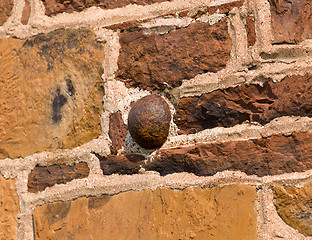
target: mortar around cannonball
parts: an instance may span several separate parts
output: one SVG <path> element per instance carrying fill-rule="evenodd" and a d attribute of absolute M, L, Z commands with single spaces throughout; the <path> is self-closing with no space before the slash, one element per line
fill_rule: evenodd
<path fill-rule="evenodd" d="M 152 149 L 161 147 L 167 139 L 169 132 L 171 117 L 171 113 L 168 105 L 166 101 L 160 96 L 153 94 L 144 97 L 135 102 L 130 111 L 128 118 L 128 128 L 131 135 L 134 140 L 142 147 L 148 149 Z"/>

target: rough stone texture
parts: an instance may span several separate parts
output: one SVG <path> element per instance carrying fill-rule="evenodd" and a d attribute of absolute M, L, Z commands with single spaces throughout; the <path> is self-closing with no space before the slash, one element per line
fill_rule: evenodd
<path fill-rule="evenodd" d="M 48 187 L 52 187 L 56 184 L 64 184 L 73 180 L 74 179 L 78 179 L 88 177 L 90 170 L 85 162 L 75 163 L 73 166 L 61 164 L 60 165 L 42 166 L 36 166 L 31 172 L 28 177 L 28 192 L 35 192 L 42 191 Z"/>
<path fill-rule="evenodd" d="M 12 179 L 5 180 L 1 174 L 0 175 L 0 239 L 3 240 L 11 240 L 16 239 L 17 223 L 17 215 L 19 211 L 19 204 L 18 197 L 16 193 L 16 188 L 15 186 L 16 180 L 10 180 Z"/>
<path fill-rule="evenodd" d="M 186 172 L 193 173 L 200 176 L 210 176 L 225 170 L 240 171 L 244 172 L 248 175 L 255 175 L 260 176 L 281 174 L 285 173 L 300 172 L 312 169 L 312 133 L 308 132 L 304 133 L 294 133 L 290 136 L 274 135 L 266 138 L 242 141 L 236 141 L 221 143 L 215 143 L 207 144 L 203 143 L 188 147 L 183 147 L 171 149 L 162 149 L 157 153 L 152 162 L 143 167 L 147 170 L 157 171 L 162 175 L 170 174 L 176 172 Z"/>
<path fill-rule="evenodd" d="M 22 14 L 22 16 L 21 20 L 22 24 L 26 25 L 28 22 L 30 15 L 31 12 L 30 3 L 28 0 L 25 0 L 25 4 Z"/>
<path fill-rule="evenodd" d="M 13 9 L 14 1 L 15 0 L 0 0 L 0 26 L 3 25 L 4 22 L 6 22 L 6 20 L 10 17 L 12 9 Z"/>
<path fill-rule="evenodd" d="M 50 16 L 65 12 L 67 13 L 71 13 L 75 11 L 78 12 L 82 11 L 87 8 L 94 6 L 99 7 L 103 9 L 110 9 L 122 7 L 130 4 L 145 5 L 167 1 L 165 0 L 86 0 L 70 0 L 66 1 L 62 0 L 43 0 L 43 2 L 46 8 L 46 15 Z"/>
<path fill-rule="evenodd" d="M 311 19 L 312 11 L 312 0 L 295 0 L 289 1 L 269 0 L 271 7 L 272 29 L 273 36 L 274 40 L 273 42 L 278 44 L 285 43 L 297 43 L 303 41 L 301 40 L 312 38 L 312 17 Z"/>
<path fill-rule="evenodd" d="M 232 2 L 215 6 L 211 7 L 202 7 L 196 11 L 195 12 L 193 8 L 191 11 L 187 10 L 181 12 L 162 15 L 160 17 L 166 18 L 171 17 L 176 17 L 178 14 L 180 18 L 186 17 L 190 17 L 195 19 L 198 18 L 207 13 L 212 14 L 216 13 L 218 11 L 219 14 L 227 14 L 235 7 L 241 7 L 245 1 L 243 0 L 241 1 Z M 147 18 L 149 19 L 139 20 L 132 20 L 108 26 L 106 27 L 115 31 L 119 30 L 123 31 L 125 30 L 132 31 L 137 30 L 141 27 L 140 24 L 149 22 L 154 18 Z"/>
<path fill-rule="evenodd" d="M 110 138 L 112 142 L 112 144 L 110 148 L 112 154 L 117 154 L 117 151 L 123 147 L 125 139 L 127 132 L 127 126 L 124 124 L 120 110 L 110 115 L 109 122 L 109 131 L 108 133 Z"/>
<path fill-rule="evenodd" d="M 289 225 L 294 228 L 298 230 L 298 231 L 306 236 L 312 236 L 312 187 L 309 183 L 303 186 L 305 187 L 299 188 L 291 186 L 285 186 L 281 187 L 279 186 L 273 187 L 274 195 L 274 204 L 280 217 Z"/>
<path fill-rule="evenodd" d="M 265 82 L 262 88 L 260 85 L 242 85 L 232 88 L 228 88 L 224 90 L 217 90 L 199 97 L 192 97 L 182 98 L 179 103 L 175 116 L 175 122 L 181 130 L 179 133 L 194 133 L 208 128 L 212 128 L 220 126 L 225 127 L 230 127 L 243 122 L 247 120 L 259 122 L 261 124 L 265 124 L 278 117 L 291 115 L 298 116 L 312 116 L 312 76 L 308 74 L 304 76 L 293 76 L 284 78 L 281 82 L 275 83 L 271 81 Z"/>
<path fill-rule="evenodd" d="M 254 45 L 256 41 L 255 23 L 255 21 L 254 17 L 250 17 L 250 16 L 246 18 L 246 23 L 247 39 L 247 44 L 248 48 L 250 46 L 254 46 Z"/>
<path fill-rule="evenodd" d="M 166 101 L 160 96 L 155 94 L 151 94 L 140 99 L 134 103 L 130 111 L 128 118 L 128 125 L 129 131 L 134 140 L 142 147 L 149 149 L 159 148 L 164 144 L 168 136 L 169 132 L 171 117 L 171 113 L 168 105 Z"/>
<path fill-rule="evenodd" d="M 101 77 L 102 71 L 102 62 L 104 57 L 103 44 L 96 42 L 94 34 L 90 30 L 82 29 L 80 30 L 58 30 L 45 35 L 41 34 L 26 40 L 21 40 L 9 38 L 0 40 L 0 113 L 0 158 L 26 156 L 38 152 L 60 148 L 72 148 L 88 142 L 101 134 L 100 117 L 102 110 L 103 89 Z"/>
<path fill-rule="evenodd" d="M 161 188 L 155 190 L 131 191 L 112 196 L 82 198 L 69 202 L 60 202 L 44 205 L 36 208 L 33 215 L 36 239 L 66 239 L 70 237 L 74 239 L 97 239 L 125 239 L 129 240 L 144 239 L 195 239 L 216 240 L 222 239 L 233 240 L 244 239 L 253 240 L 257 239 L 257 220 L 255 208 L 255 202 L 257 198 L 255 187 L 243 185 L 230 185 L 209 189 L 200 189 L 196 188 L 177 191 Z"/>
<path fill-rule="evenodd" d="M 156 34 L 144 35 L 142 30 L 130 32 L 126 30 L 120 34 L 120 41 L 121 47 L 118 62 L 119 69 L 116 75 L 118 80 L 124 81 L 128 87 L 138 87 L 149 90 L 164 89 L 167 87 L 176 87 L 181 85 L 183 79 L 189 79 L 200 73 L 211 72 L 216 72 L 224 68 L 230 57 L 232 42 L 228 32 L 227 19 L 223 18 L 221 21 L 211 26 L 207 23 L 196 22 L 190 24 L 187 28 L 183 28 L 161 35 Z"/>
<path fill-rule="evenodd" d="M 145 157 L 141 155 L 137 154 L 133 154 L 119 155 L 118 156 L 114 155 L 102 156 L 98 154 L 95 154 L 98 158 L 100 161 L 100 166 L 102 170 L 104 175 L 119 174 L 138 174 L 141 167 L 144 163 Z"/>
<path fill-rule="evenodd" d="M 217 12 L 217 9 L 219 14 L 226 14 L 228 13 L 235 7 L 239 8 L 240 7 L 244 4 L 245 0 L 237 0 L 239 1 L 235 1 L 219 5 L 216 5 L 212 7 L 207 7 L 207 10 L 205 10 L 201 12 L 199 10 L 199 13 L 195 16 L 197 17 L 201 14 L 205 14 L 207 11 L 209 14 L 213 14 Z"/>

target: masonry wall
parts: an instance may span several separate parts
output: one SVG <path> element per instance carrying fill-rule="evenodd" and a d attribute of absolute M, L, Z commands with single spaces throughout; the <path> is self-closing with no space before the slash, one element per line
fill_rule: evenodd
<path fill-rule="evenodd" d="M 100 0 L 29 0 L 0 0 L 0 239 L 232 239 L 312 239 L 312 39 L 311 0 L 278 1 L 274 0 L 120 0 L 116 1 Z M 159 95 L 169 107 L 168 138 L 160 148 L 146 149 L 137 144 L 129 132 L 128 115 L 136 101 L 151 94 Z"/>

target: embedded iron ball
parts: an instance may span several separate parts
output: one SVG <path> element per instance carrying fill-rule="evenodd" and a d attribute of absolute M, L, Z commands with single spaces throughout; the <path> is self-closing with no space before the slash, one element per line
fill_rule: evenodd
<path fill-rule="evenodd" d="M 134 140 L 142 147 L 148 149 L 152 149 L 157 148 L 162 146 L 168 137 L 171 118 L 171 115 L 169 107 L 166 101 L 161 97 L 157 95 L 153 94 L 142 98 L 135 102 L 130 111 L 128 118 L 128 128 L 131 135 Z"/>

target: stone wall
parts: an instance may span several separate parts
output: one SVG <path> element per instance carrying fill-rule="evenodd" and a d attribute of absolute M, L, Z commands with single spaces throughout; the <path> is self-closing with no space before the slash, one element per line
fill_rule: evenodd
<path fill-rule="evenodd" d="M 0 239 L 177 239 L 235 239 L 239 240 L 312 239 L 312 53 L 311 0 L 282 1 L 272 0 L 88 0 L 0 0 L 0 234 Z M 152 141 L 165 135 L 166 141 L 155 149 L 148 149 L 152 144 L 144 137 L 151 137 Z M 150 95 L 148 103 L 140 102 L 139 107 L 129 115 L 139 99 Z M 161 103 L 168 107 L 160 108 Z"/>

